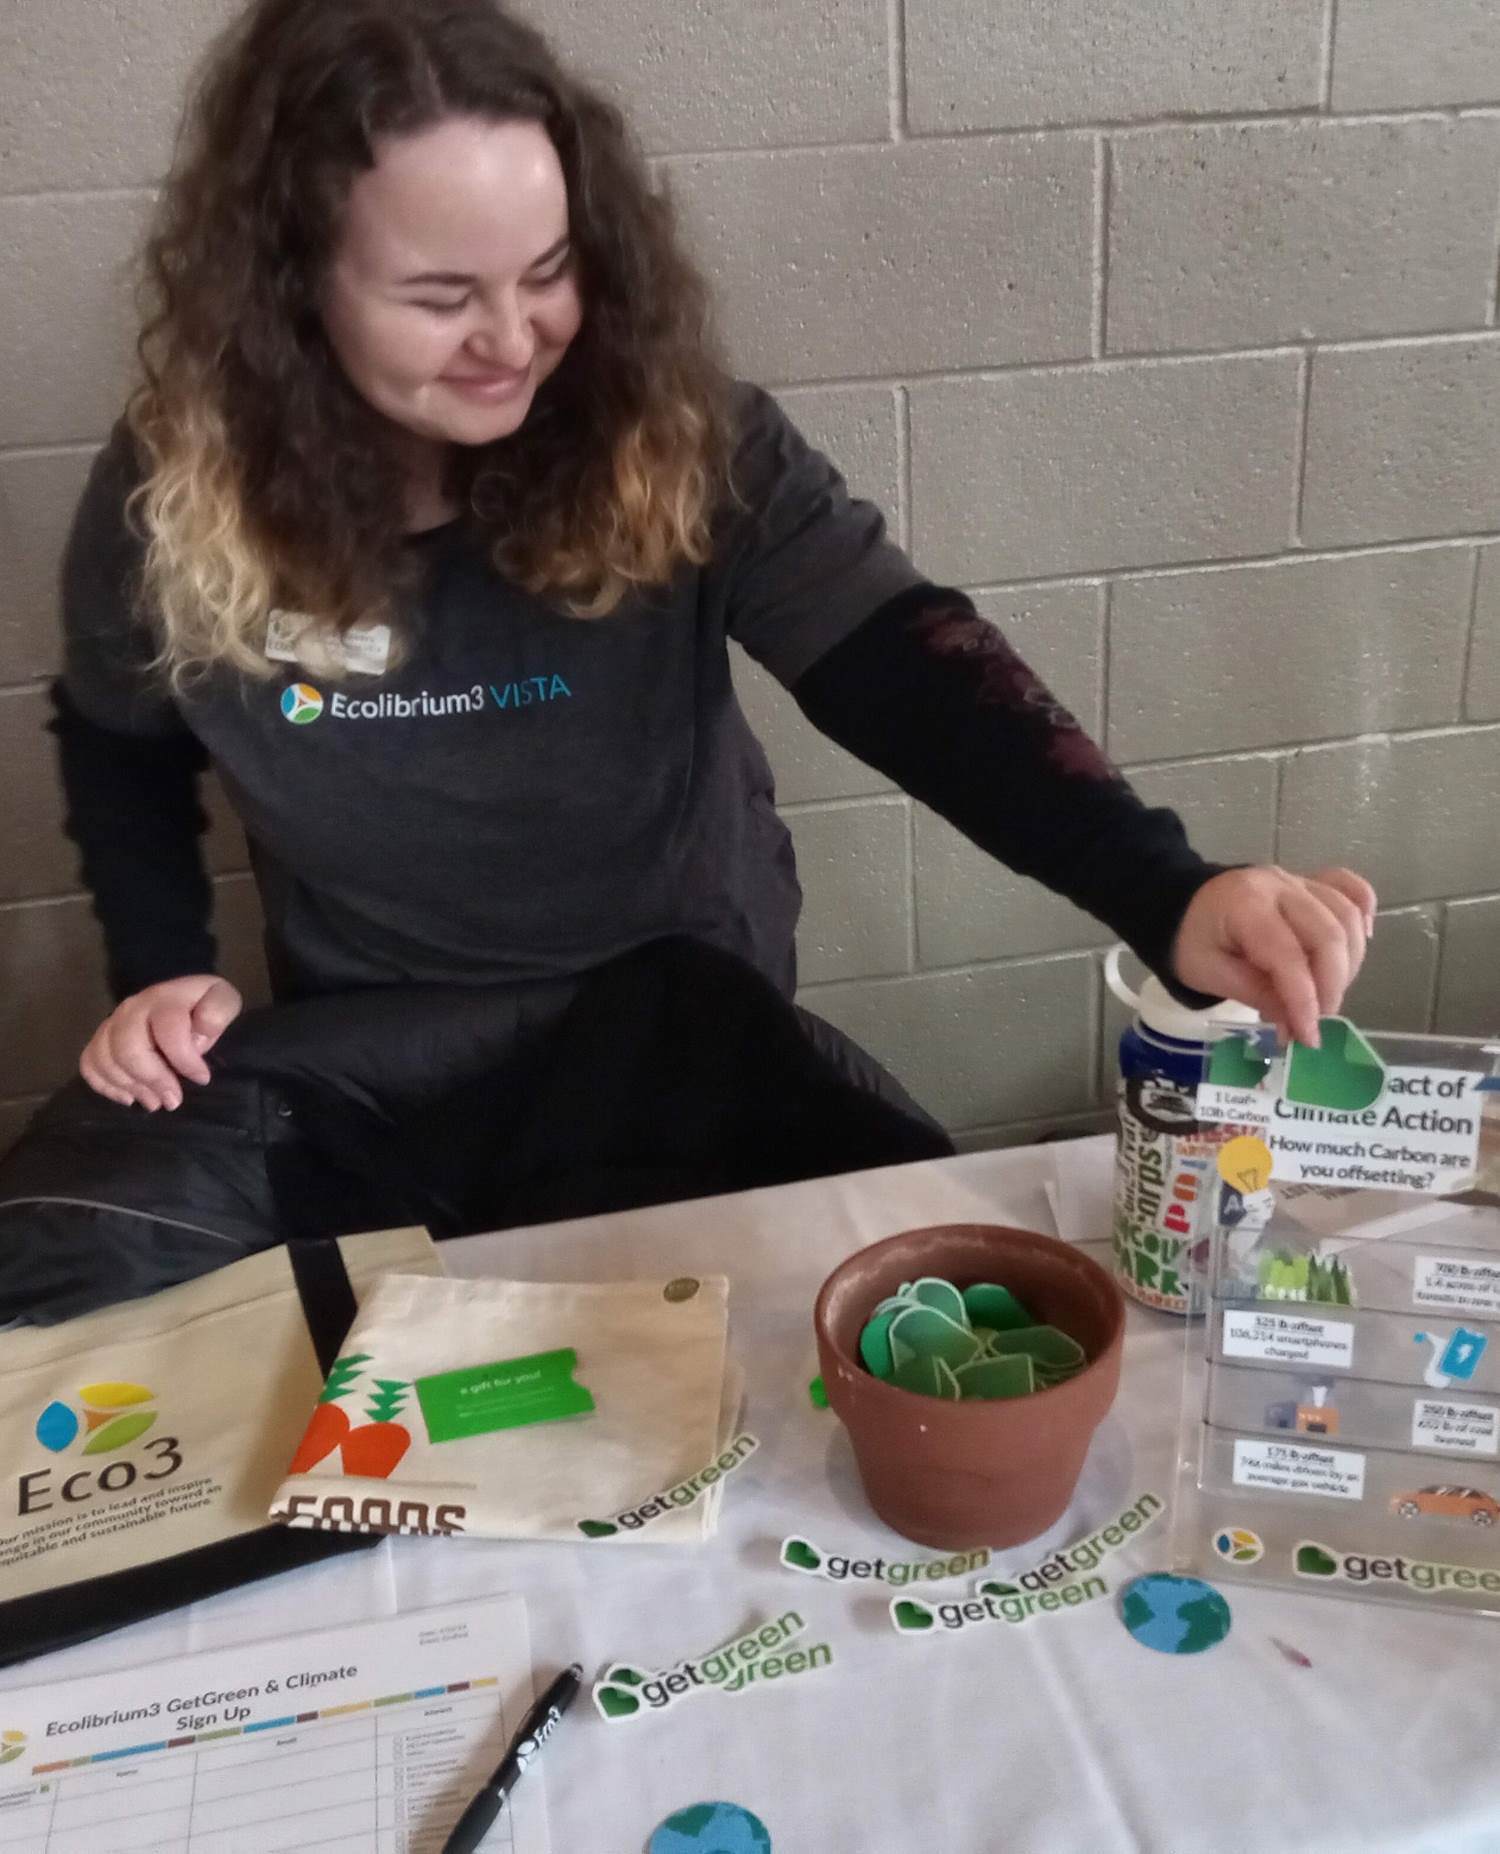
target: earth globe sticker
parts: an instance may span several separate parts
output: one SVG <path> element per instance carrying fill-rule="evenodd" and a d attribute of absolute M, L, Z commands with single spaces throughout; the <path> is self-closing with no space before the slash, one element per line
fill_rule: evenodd
<path fill-rule="evenodd" d="M 771 1854 L 771 1839 L 763 1822 L 750 1811 L 729 1802 L 712 1801 L 695 1804 L 674 1813 L 659 1825 L 651 1836 L 646 1854 Z"/>
<path fill-rule="evenodd" d="M 1131 1635 L 1144 1646 L 1165 1654 L 1197 1654 L 1220 1643 L 1228 1633 L 1232 1622 L 1229 1605 L 1217 1589 L 1198 1579 L 1167 1573 L 1153 1573 L 1136 1578 L 1123 1588 L 1120 1599 L 1120 1618 Z"/>

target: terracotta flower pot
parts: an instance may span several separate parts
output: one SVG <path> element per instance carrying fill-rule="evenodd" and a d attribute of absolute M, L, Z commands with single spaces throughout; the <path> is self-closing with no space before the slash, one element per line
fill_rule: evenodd
<path fill-rule="evenodd" d="M 814 1318 L 821 1369 L 830 1405 L 849 1432 L 866 1495 L 880 1519 L 908 1539 L 943 1550 L 1014 1546 L 1045 1532 L 1067 1509 L 1094 1432 L 1114 1401 L 1120 1373 L 1125 1307 L 1112 1275 L 1077 1248 L 1056 1238 L 1001 1226 L 952 1224 L 908 1231 L 857 1251 L 836 1268 L 819 1291 Z M 1011 1288 L 1037 1322 L 1058 1327 L 1083 1346 L 1088 1362 L 1073 1378 L 1053 1388 L 1009 1400 L 950 1402 L 909 1392 L 874 1378 L 858 1360 L 859 1334 L 879 1301 L 921 1275 L 945 1278 L 961 1288 L 986 1280 Z"/>

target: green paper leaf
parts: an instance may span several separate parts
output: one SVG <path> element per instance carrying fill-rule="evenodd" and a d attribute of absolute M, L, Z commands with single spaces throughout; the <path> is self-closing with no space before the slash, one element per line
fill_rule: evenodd
<path fill-rule="evenodd" d="M 935 1624 L 935 1617 L 930 1607 L 923 1603 L 908 1599 L 903 1599 L 893 1603 L 892 1612 L 897 1628 L 904 1631 L 917 1632 L 931 1629 Z"/>
<path fill-rule="evenodd" d="M 981 1596 L 992 1596 L 998 1598 L 1023 1595 L 1020 1586 L 995 1579 L 987 1579 L 979 1582 L 976 1587 L 976 1593 Z"/>
<path fill-rule="evenodd" d="M 781 1556 L 784 1564 L 811 1572 L 819 1570 L 822 1564 L 822 1557 L 810 1544 L 801 1539 L 793 1537 L 786 1540 L 783 1544 Z"/>
<path fill-rule="evenodd" d="M 1019 1300 L 1006 1287 L 981 1282 L 964 1290 L 963 1297 L 969 1321 L 976 1329 L 981 1326 L 996 1332 L 1012 1330 L 1033 1325 L 1032 1317 Z"/>
<path fill-rule="evenodd" d="M 1075 1340 L 1053 1327 L 1042 1325 L 998 1334 L 995 1341 L 996 1355 L 1026 1354 L 1039 1366 L 1048 1371 L 1074 1371 L 1086 1361 L 1083 1349 Z"/>
<path fill-rule="evenodd" d="M 1338 1112 L 1361 1112 L 1377 1100 L 1385 1085 L 1385 1064 L 1354 1024 L 1344 1017 L 1331 1016 L 1319 1019 L 1320 1047 L 1315 1050 L 1299 1043 L 1292 1044 L 1284 1092 L 1288 1101 Z"/>
<path fill-rule="evenodd" d="M 816 1376 L 809 1382 L 808 1389 L 809 1398 L 814 1408 L 821 1410 L 829 1409 L 829 1399 L 824 1381 L 821 1376 Z"/>
<path fill-rule="evenodd" d="M 877 1304 L 870 1317 L 873 1319 L 885 1313 L 896 1314 L 917 1303 L 910 1298 L 897 1295 L 888 1297 Z"/>
<path fill-rule="evenodd" d="M 915 1302 L 945 1314 L 959 1325 L 966 1327 L 970 1324 L 964 1297 L 951 1283 L 936 1277 L 923 1277 L 913 1284 L 912 1297 Z"/>
<path fill-rule="evenodd" d="M 945 1396 L 944 1383 L 938 1374 L 939 1359 L 908 1359 L 892 1372 L 886 1382 L 896 1386 L 897 1391 L 913 1391 L 920 1396 Z"/>
<path fill-rule="evenodd" d="M 618 1531 L 618 1527 L 611 1523 L 585 1519 L 577 1522 L 579 1529 L 587 1538 L 596 1539 L 614 1536 Z"/>
<path fill-rule="evenodd" d="M 960 1394 L 965 1399 L 997 1400 L 1029 1395 L 1037 1388 L 1032 1358 L 1020 1353 L 1012 1356 L 980 1359 L 958 1369 L 955 1374 Z"/>
<path fill-rule="evenodd" d="M 867 1369 L 876 1377 L 885 1380 L 891 1377 L 895 1364 L 889 1334 L 895 1313 L 877 1313 L 862 1330 L 859 1344 L 860 1356 Z"/>
<path fill-rule="evenodd" d="M 893 1360 L 898 1367 L 911 1357 L 940 1358 L 951 1367 L 966 1363 L 978 1355 L 979 1346 L 971 1330 L 933 1308 L 916 1305 L 896 1315 L 890 1325 L 890 1340 Z"/>
<path fill-rule="evenodd" d="M 1296 1554 L 1296 1569 L 1299 1574 L 1315 1576 L 1333 1576 L 1338 1570 L 1338 1561 L 1318 1544 L 1304 1544 L 1298 1547 Z"/>
<path fill-rule="evenodd" d="M 1258 1051 L 1246 1037 L 1231 1035 L 1214 1042 L 1210 1056 L 1208 1078 L 1210 1084 L 1229 1088 L 1254 1089 L 1264 1079 L 1271 1066 L 1270 1060 Z"/>

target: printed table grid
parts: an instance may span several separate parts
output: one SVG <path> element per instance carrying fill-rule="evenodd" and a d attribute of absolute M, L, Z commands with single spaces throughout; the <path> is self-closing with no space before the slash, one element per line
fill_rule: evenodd
<path fill-rule="evenodd" d="M 300 1713 L 251 1726 L 148 1741 L 125 1750 L 77 1759 L 43 1760 L 31 1766 L 35 1789 L 18 1791 L 0 1806 L 0 1842 L 9 1854 L 98 1854 L 106 1826 L 111 1854 L 304 1854 L 436 1854 L 447 1831 L 503 1748 L 507 1728 L 495 1676 Z M 501 1814 L 488 1845 L 513 1851 L 508 1813 Z"/>

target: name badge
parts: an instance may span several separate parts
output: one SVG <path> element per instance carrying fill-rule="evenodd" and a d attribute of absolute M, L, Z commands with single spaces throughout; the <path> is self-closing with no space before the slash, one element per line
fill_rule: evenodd
<path fill-rule="evenodd" d="M 264 653 L 269 660 L 301 664 L 312 669 L 325 669 L 331 664 L 350 672 L 379 676 L 387 670 L 392 635 L 388 624 L 357 625 L 342 635 L 331 635 L 315 627 L 307 615 L 277 610 L 270 612 Z"/>

